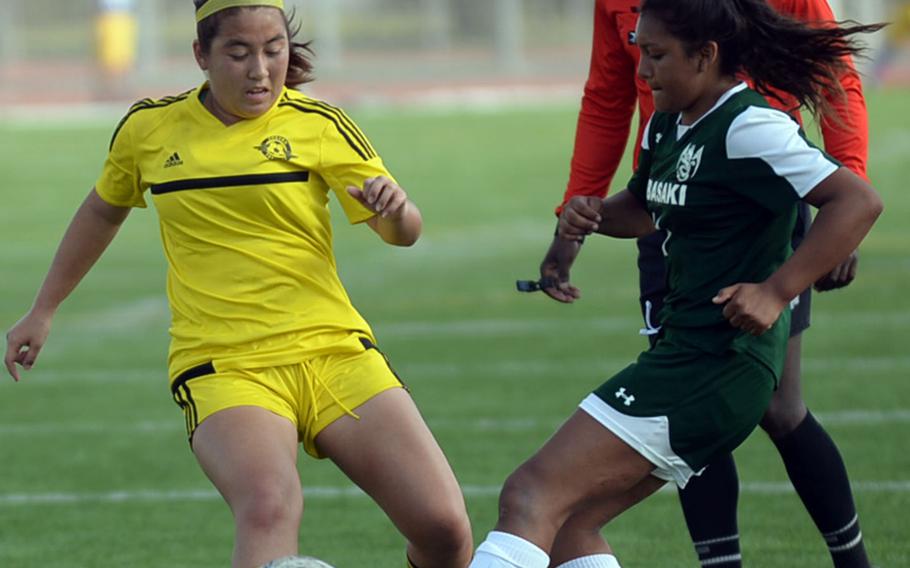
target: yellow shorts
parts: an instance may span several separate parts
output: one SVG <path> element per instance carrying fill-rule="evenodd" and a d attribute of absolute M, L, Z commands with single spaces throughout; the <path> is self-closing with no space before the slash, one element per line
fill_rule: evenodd
<path fill-rule="evenodd" d="M 241 406 L 257 406 L 286 418 L 296 426 L 299 439 L 308 453 L 318 458 L 323 457 L 315 447 L 315 437 L 327 426 L 345 414 L 356 417 L 355 409 L 376 395 L 388 389 L 404 386 L 389 365 L 383 354 L 369 342 L 365 340 L 366 351 L 318 356 L 295 364 L 264 368 L 216 371 L 210 362 L 188 370 L 177 377 L 171 386 L 174 399 L 184 412 L 187 431 L 190 441 L 196 428 L 208 417 L 221 410 Z"/>

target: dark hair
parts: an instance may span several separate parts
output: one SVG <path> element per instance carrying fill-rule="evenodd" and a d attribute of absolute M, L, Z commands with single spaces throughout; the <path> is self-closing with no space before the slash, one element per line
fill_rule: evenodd
<path fill-rule="evenodd" d="M 657 17 L 672 35 L 682 41 L 690 56 L 710 41 L 718 43 L 721 73 L 728 75 L 747 74 L 758 92 L 781 100 L 770 88 L 778 89 L 792 95 L 815 115 L 831 117 L 830 97 L 845 97 L 839 78 L 849 69 L 846 57 L 864 54 L 866 49 L 849 36 L 859 33 L 870 33 L 880 30 L 885 24 L 863 25 L 853 21 L 803 23 L 778 13 L 764 0 L 643 0 L 640 11 Z"/>
<path fill-rule="evenodd" d="M 311 81 L 313 67 L 310 57 L 314 53 L 310 47 L 311 42 L 302 43 L 293 41 L 300 31 L 300 25 L 295 20 L 295 14 L 293 9 L 289 15 L 282 10 L 290 45 L 290 49 L 288 69 L 285 85 L 292 88 Z M 197 23 L 197 36 L 201 49 L 205 54 L 210 51 L 212 43 L 219 33 L 221 24 L 224 19 L 249 7 L 232 7 L 217 12 Z M 195 8 L 197 11 L 210 0 L 193 0 Z"/>

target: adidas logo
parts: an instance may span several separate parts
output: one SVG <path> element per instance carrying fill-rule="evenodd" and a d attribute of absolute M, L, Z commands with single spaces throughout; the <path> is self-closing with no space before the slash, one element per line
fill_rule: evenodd
<path fill-rule="evenodd" d="M 164 169 L 182 165 L 184 164 L 178 153 L 174 152 L 166 161 L 164 165 Z"/>

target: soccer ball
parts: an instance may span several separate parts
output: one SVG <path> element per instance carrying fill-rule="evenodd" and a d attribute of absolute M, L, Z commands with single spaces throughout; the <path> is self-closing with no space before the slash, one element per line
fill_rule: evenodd
<path fill-rule="evenodd" d="M 333 568 L 330 564 L 313 557 L 289 556 L 274 560 L 267 563 L 261 568 Z"/>

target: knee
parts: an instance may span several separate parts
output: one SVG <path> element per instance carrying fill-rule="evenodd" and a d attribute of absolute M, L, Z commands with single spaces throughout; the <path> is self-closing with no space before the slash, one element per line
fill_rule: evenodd
<path fill-rule="evenodd" d="M 417 529 L 412 531 L 408 538 L 411 544 L 420 551 L 423 557 L 442 559 L 441 562 L 446 565 L 454 559 L 463 559 L 465 564 L 469 561 L 473 551 L 473 538 L 469 519 L 462 499 L 455 502 L 437 505 L 421 520 Z"/>
<path fill-rule="evenodd" d="M 547 484 L 545 476 L 531 461 L 524 464 L 507 478 L 500 494 L 499 506 L 500 521 L 535 524 L 547 519 L 558 528 L 568 517 L 568 507 L 562 507 L 556 498 L 548 498 Z"/>
<path fill-rule="evenodd" d="M 771 401 L 761 421 L 761 426 L 772 439 L 779 439 L 794 431 L 805 418 L 807 413 L 807 409 L 803 401 L 799 398 L 791 399 L 781 396 L 774 396 Z"/>
<path fill-rule="evenodd" d="M 301 519 L 303 502 L 300 487 L 279 488 L 276 484 L 258 483 L 251 486 L 241 498 L 230 504 L 237 523 L 249 529 L 269 531 L 279 527 L 294 526 L 298 525 Z"/>

